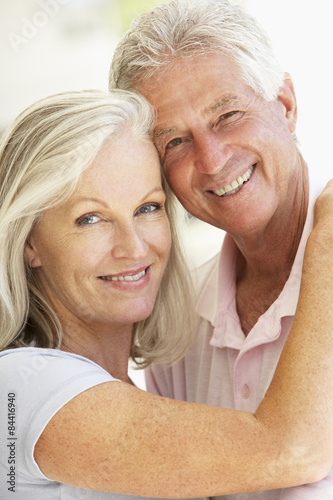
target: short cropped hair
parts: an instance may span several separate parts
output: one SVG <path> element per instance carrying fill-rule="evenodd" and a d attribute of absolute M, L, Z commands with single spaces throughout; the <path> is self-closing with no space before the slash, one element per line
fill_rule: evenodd
<path fill-rule="evenodd" d="M 157 6 L 133 21 L 130 29 L 125 35 L 116 48 L 110 68 L 109 88 L 136 89 L 142 83 L 152 78 L 156 72 L 162 68 L 166 70 L 168 65 L 178 59 L 189 58 L 201 54 L 222 52 L 233 61 L 239 71 L 239 77 L 260 96 L 267 101 L 274 100 L 283 81 L 284 74 L 273 52 L 269 39 L 256 20 L 237 4 L 227 0 L 171 0 L 170 2 Z"/>
<path fill-rule="evenodd" d="M 81 175 L 91 164 L 106 140 L 130 132 L 139 139 L 151 140 L 155 117 L 151 105 L 143 98 L 135 93 L 117 90 L 111 92 L 93 91 L 71 92 L 54 95 L 39 101 L 30 107 L 19 116 L 4 134 L 0 146 L 0 350 L 24 346 L 59 348 L 62 338 L 62 330 L 59 320 L 41 292 L 30 268 L 25 263 L 24 250 L 32 229 L 39 221 L 43 211 L 62 203 L 71 196 Z M 154 361 L 171 363 L 182 356 L 189 344 L 193 327 L 191 322 L 192 310 L 190 280 L 179 242 L 176 223 L 176 213 L 179 204 L 169 189 L 161 171 L 163 186 L 167 194 L 166 210 L 170 221 L 172 240 L 170 256 L 152 314 L 145 320 L 134 324 L 131 357 L 140 366 L 147 366 Z"/>

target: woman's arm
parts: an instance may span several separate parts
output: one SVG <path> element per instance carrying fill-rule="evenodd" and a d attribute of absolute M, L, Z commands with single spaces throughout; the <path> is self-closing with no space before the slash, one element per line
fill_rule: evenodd
<path fill-rule="evenodd" d="M 300 297 L 296 316 L 273 381 L 256 414 L 170 400 L 141 391 L 127 384 L 118 382 L 105 383 L 84 392 L 65 405 L 49 422 L 35 448 L 35 459 L 46 476 L 57 481 L 80 487 L 134 495 L 158 497 L 197 497 L 284 487 L 319 480 L 329 472 L 333 454 L 333 306 L 333 186 L 332 181 L 317 204 L 318 221 L 309 239 L 305 255 Z"/>
<path fill-rule="evenodd" d="M 318 466 L 326 461 L 328 473 L 333 460 L 333 292 L 333 179 L 328 184 L 321 196 L 317 200 L 315 212 L 315 226 L 308 240 L 305 252 L 300 294 L 294 321 L 274 377 L 264 399 L 256 412 L 256 416 L 271 433 L 281 421 L 281 439 L 287 442 L 290 438 L 291 454 L 303 456 L 301 464 L 306 466 L 308 460 L 316 462 L 316 452 Z M 283 422 L 286 426 L 283 433 Z"/>

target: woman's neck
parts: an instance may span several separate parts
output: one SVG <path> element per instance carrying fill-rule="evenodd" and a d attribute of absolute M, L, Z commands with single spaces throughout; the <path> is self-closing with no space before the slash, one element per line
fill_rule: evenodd
<path fill-rule="evenodd" d="M 85 326 L 85 328 L 76 325 L 76 328 L 70 327 L 64 328 L 64 333 L 60 349 L 69 352 L 80 355 L 94 362 L 100 366 L 114 377 L 129 383 L 128 374 L 128 362 L 130 353 L 132 338 L 132 325 L 119 325 L 106 328 L 94 328 Z"/>

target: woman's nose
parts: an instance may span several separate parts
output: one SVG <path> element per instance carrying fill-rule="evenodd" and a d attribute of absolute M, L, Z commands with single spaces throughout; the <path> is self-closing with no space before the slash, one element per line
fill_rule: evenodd
<path fill-rule="evenodd" d="M 133 223 L 132 225 L 126 227 L 122 226 L 117 228 L 113 236 L 112 253 L 113 257 L 119 259 L 124 258 L 132 260 L 138 260 L 142 259 L 147 255 L 147 251 L 148 247 L 145 241 L 143 236 Z"/>

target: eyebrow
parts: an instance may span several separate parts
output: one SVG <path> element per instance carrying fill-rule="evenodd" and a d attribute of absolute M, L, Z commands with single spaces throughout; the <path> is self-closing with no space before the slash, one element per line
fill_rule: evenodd
<path fill-rule="evenodd" d="M 160 141 L 166 136 L 169 134 L 174 132 L 177 131 L 177 127 L 171 127 L 173 128 L 161 129 L 159 130 L 153 134 L 153 140 Z"/>
<path fill-rule="evenodd" d="M 236 96 L 226 96 L 228 97 L 219 100 L 215 103 L 214 104 L 207 107 L 204 111 L 204 115 L 207 115 L 215 113 L 215 112 L 231 106 L 238 105 L 240 104 L 240 99 Z"/>
<path fill-rule="evenodd" d="M 205 116 L 210 115 L 214 113 L 219 110 L 222 110 L 231 106 L 239 105 L 241 100 L 236 96 L 228 96 L 224 98 L 219 100 L 213 104 L 205 108 L 203 114 Z M 159 142 L 163 140 L 167 135 L 177 131 L 179 127 L 169 127 L 171 128 L 161 129 L 153 133 L 153 141 Z"/>
<path fill-rule="evenodd" d="M 79 203 L 88 201 L 95 202 L 109 209 L 110 207 L 107 203 L 102 200 L 98 198 L 86 196 L 85 196 L 72 200 L 71 206 L 73 207 Z M 163 187 L 157 186 L 151 190 L 143 196 L 142 201 L 153 194 L 159 192 L 164 193 Z"/>
<path fill-rule="evenodd" d="M 107 203 L 100 199 L 94 197 L 84 196 L 83 197 L 77 198 L 72 200 L 71 206 L 73 207 L 82 202 L 90 201 L 98 203 L 102 205 L 107 208 L 108 207 Z"/>

